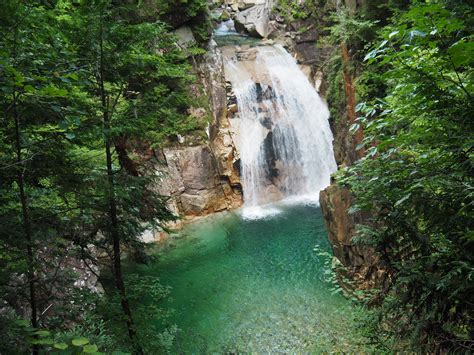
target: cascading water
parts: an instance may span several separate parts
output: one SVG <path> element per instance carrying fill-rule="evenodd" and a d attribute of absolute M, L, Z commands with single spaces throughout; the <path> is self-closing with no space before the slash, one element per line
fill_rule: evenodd
<path fill-rule="evenodd" d="M 330 184 L 330 175 L 337 169 L 332 148 L 332 133 L 328 124 L 329 110 L 290 54 L 279 46 L 258 46 L 250 49 L 246 52 L 238 52 L 226 57 L 226 75 L 231 82 L 237 100 L 239 115 L 239 124 L 241 171 L 245 208 L 249 208 L 292 196 L 305 196 L 312 195 L 317 198 L 318 192 Z"/>

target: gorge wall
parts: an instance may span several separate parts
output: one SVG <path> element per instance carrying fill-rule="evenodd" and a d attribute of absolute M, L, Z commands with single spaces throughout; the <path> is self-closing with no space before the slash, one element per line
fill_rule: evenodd
<path fill-rule="evenodd" d="M 177 137 L 176 142 L 156 151 L 152 166 L 159 178 L 157 186 L 158 193 L 167 198 L 168 207 L 177 215 L 184 218 L 173 226 L 178 227 L 182 223 L 197 217 L 229 209 L 234 209 L 242 205 L 242 197 L 238 165 L 238 155 L 231 134 L 228 121 L 227 95 L 222 56 L 215 43 L 211 41 L 208 45 L 207 53 L 196 60 L 193 64 L 193 69 L 198 79 L 193 92 L 197 95 L 203 96 L 205 103 L 202 107 L 195 107 L 190 114 L 208 118 L 207 126 L 204 132 L 197 132 L 205 136 L 194 135 Z M 179 39 L 185 43 L 194 40 L 191 32 L 181 28 L 177 33 Z"/>
<path fill-rule="evenodd" d="M 239 207 L 243 203 L 240 173 L 241 169 L 239 145 L 238 107 L 230 80 L 224 71 L 222 52 L 227 50 L 227 56 L 237 57 L 240 63 L 255 61 L 255 52 L 248 49 L 255 44 L 242 47 L 240 43 L 221 47 L 211 38 L 206 45 L 206 54 L 193 58 L 193 71 L 199 79 L 193 90 L 196 96 L 202 96 L 208 104 L 192 108 L 190 114 L 201 120 L 205 117 L 209 118 L 205 137 L 186 136 L 177 138 L 175 142 L 162 149 L 152 152 L 151 167 L 159 177 L 158 192 L 167 199 L 169 208 L 176 214 L 185 217 L 174 226 L 178 226 L 183 222 L 208 214 Z M 278 43 L 294 54 L 301 69 L 317 89 L 322 89 L 322 55 L 315 45 L 318 34 L 315 26 L 310 27 L 303 33 L 300 29 L 306 26 L 306 22 L 293 23 L 289 25 L 273 11 L 273 1 L 257 0 L 258 1 L 241 0 L 237 1 L 214 1 L 211 5 L 211 18 L 216 19 L 216 25 L 226 19 L 233 19 L 237 30 L 251 38 L 258 38 L 268 45 Z M 197 40 L 189 23 L 174 19 L 179 24 L 175 30 L 178 45 L 184 48 L 195 46 Z M 277 200 L 283 197 L 278 181 L 284 179 L 276 175 L 268 186 L 268 202 Z M 154 232 L 154 240 L 160 236 L 160 231 Z M 271 96 L 271 86 L 265 85 L 269 90 Z M 269 94 L 262 91 L 262 96 Z M 274 158 L 274 165 L 279 163 Z M 271 121 L 263 124 L 271 125 Z"/>
<path fill-rule="evenodd" d="M 239 139 L 239 127 L 235 124 L 238 111 L 234 90 L 224 70 L 223 55 L 237 57 L 242 62 L 254 60 L 250 49 L 254 44 L 233 43 L 229 46 L 220 47 L 211 38 L 207 44 L 207 53 L 197 58 L 193 65 L 202 94 L 207 98 L 208 106 L 194 109 L 194 113 L 210 117 L 205 139 L 196 140 L 191 137 L 178 137 L 176 144 L 156 152 L 156 162 L 154 168 L 162 181 L 158 187 L 159 192 L 168 198 L 168 204 L 172 211 L 184 217 L 184 221 L 208 214 L 241 206 L 243 201 Z M 355 119 L 356 89 L 355 81 L 357 74 L 353 69 L 351 49 L 344 42 L 337 46 L 327 42 L 328 17 L 342 5 L 353 11 L 359 11 L 364 2 L 339 0 L 312 3 L 305 8 L 305 1 L 297 2 L 302 9 L 309 9 L 309 16 L 293 17 L 281 2 L 258 0 L 215 0 L 210 3 L 210 13 L 216 27 L 231 19 L 237 31 L 271 45 L 279 44 L 293 55 L 299 66 L 319 93 L 329 101 L 331 110 L 330 122 L 334 137 L 333 145 L 337 166 L 342 167 L 351 165 L 365 153 L 355 148 L 363 139 L 361 131 L 355 136 L 348 131 Z M 368 217 L 359 213 L 352 214 L 348 212 L 353 202 L 350 191 L 333 181 L 320 195 L 320 203 L 335 257 L 342 266 L 340 275 L 356 281 L 358 287 L 372 287 L 382 275 L 374 251 L 367 247 L 355 245 L 352 240 L 356 232 L 356 225 Z M 188 46 L 196 41 L 190 28 L 185 24 L 177 28 L 176 33 L 181 46 Z M 268 201 L 277 200 L 282 197 L 276 185 L 269 184 Z M 271 87 L 263 84 L 261 96 L 272 96 Z M 335 57 L 340 64 L 335 78 L 331 65 Z M 338 100 L 333 98 L 335 92 L 339 95 Z"/>

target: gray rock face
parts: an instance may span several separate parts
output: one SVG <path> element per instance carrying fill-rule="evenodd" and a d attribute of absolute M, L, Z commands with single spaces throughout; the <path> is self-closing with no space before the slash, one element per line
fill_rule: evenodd
<path fill-rule="evenodd" d="M 236 30 L 240 32 L 247 33 L 252 36 L 259 37 L 263 38 L 268 36 L 269 32 L 269 14 L 268 7 L 263 4 L 259 4 L 261 5 L 256 5 L 238 13 L 234 18 Z"/>
<path fill-rule="evenodd" d="M 207 131 L 208 137 L 207 142 L 193 143 L 191 147 L 187 142 L 193 140 L 186 137 L 175 146 L 165 148 L 159 151 L 155 151 L 155 155 L 160 162 L 154 166 L 160 181 L 157 187 L 158 192 L 162 195 L 168 197 L 168 207 L 176 214 L 189 219 L 220 211 L 239 207 L 242 203 L 242 198 L 237 160 L 238 156 L 231 136 L 227 114 L 227 97 L 222 56 L 215 42 L 211 41 L 207 53 L 199 59 L 194 68 L 199 78 L 199 84 L 203 90 L 210 105 L 206 109 L 202 108 L 189 113 L 198 116 L 206 114 L 212 118 Z M 160 231 L 151 231 L 147 239 L 154 240 L 161 239 Z"/>
<path fill-rule="evenodd" d="M 184 47 L 184 48 L 192 46 L 196 44 L 196 41 L 191 29 L 189 26 L 182 26 L 173 31 L 173 33 L 177 38 L 177 43 L 180 47 Z"/>
<path fill-rule="evenodd" d="M 161 179 L 161 183 L 158 189 L 162 195 L 170 197 L 169 206 L 175 213 L 187 216 L 197 216 L 224 210 L 226 209 L 238 207 L 240 203 L 240 195 L 232 190 L 226 178 L 221 178 L 217 167 L 217 163 L 212 151 L 208 145 L 201 145 L 199 146 L 187 147 L 167 148 L 163 151 L 166 161 L 166 166 L 162 167 L 159 172 Z"/>
<path fill-rule="evenodd" d="M 224 67 L 222 55 L 215 41 L 211 40 L 208 45 L 207 52 L 203 57 L 202 61 L 198 63 L 198 70 L 201 75 L 201 81 L 204 88 L 209 99 L 214 121 L 212 125 L 217 127 L 226 115 L 226 85 L 224 75 Z M 211 139 L 214 137 L 211 133 Z"/>

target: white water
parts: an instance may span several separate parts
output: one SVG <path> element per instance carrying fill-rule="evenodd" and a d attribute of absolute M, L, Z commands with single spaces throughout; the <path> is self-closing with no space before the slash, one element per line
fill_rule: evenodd
<path fill-rule="evenodd" d="M 214 31 L 214 36 L 218 36 L 216 37 L 223 36 L 232 35 L 237 34 L 237 33 L 234 26 L 234 21 L 231 19 L 221 23 L 218 28 Z"/>
<path fill-rule="evenodd" d="M 327 107 L 294 60 L 281 46 L 261 46 L 251 50 L 256 51 L 255 58 L 251 57 L 240 61 L 235 56 L 226 60 L 226 71 L 237 99 L 239 114 L 241 173 L 245 205 L 244 214 L 251 218 L 263 217 L 274 212 L 276 208 L 266 211 L 257 206 L 279 199 L 306 199 L 310 196 L 317 200 L 320 191 L 330 184 L 330 176 L 337 168 L 332 147 L 333 136 L 328 122 L 329 114 Z"/>

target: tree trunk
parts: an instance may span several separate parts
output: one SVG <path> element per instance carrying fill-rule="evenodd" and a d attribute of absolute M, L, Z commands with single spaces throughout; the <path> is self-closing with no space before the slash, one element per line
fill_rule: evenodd
<path fill-rule="evenodd" d="M 137 337 L 136 329 L 134 323 L 131 310 L 124 283 L 121 265 L 121 258 L 120 237 L 115 190 L 114 174 L 112 164 L 111 142 L 110 135 L 110 123 L 108 99 L 104 83 L 103 38 L 103 14 L 101 14 L 100 27 L 100 67 L 99 80 L 103 118 L 104 135 L 107 171 L 108 192 L 107 196 L 109 205 L 109 209 L 108 213 L 110 222 L 109 231 L 113 247 L 113 271 L 116 287 L 120 297 L 122 310 L 125 316 L 128 333 L 136 353 L 143 354 L 143 351 Z"/>
<path fill-rule="evenodd" d="M 346 43 L 342 41 L 341 46 L 343 69 L 343 73 L 344 87 L 346 99 L 346 110 L 348 122 L 347 126 L 349 127 L 351 124 L 356 123 L 356 92 L 354 78 L 350 70 L 350 60 L 351 62 L 349 51 Z M 357 145 L 362 143 L 364 134 L 361 126 L 355 133 L 352 142 L 352 148 L 355 153 L 357 159 L 362 158 L 365 154 L 365 149 L 362 148 L 358 150 L 355 149 Z M 350 164 L 354 163 L 354 161 L 351 161 Z"/>
<path fill-rule="evenodd" d="M 17 176 L 17 181 L 20 193 L 20 200 L 22 211 L 22 221 L 26 242 L 27 266 L 27 272 L 31 313 L 31 323 L 33 328 L 38 328 L 36 291 L 34 259 L 33 242 L 31 224 L 27 195 L 26 195 L 24 179 L 24 170 L 22 158 L 21 147 L 20 120 L 17 108 L 17 97 L 15 92 L 13 95 L 13 116 L 15 124 L 15 134 L 16 156 L 17 167 L 18 171 Z M 32 351 L 33 354 L 38 354 L 38 346 L 33 344 Z"/>
<path fill-rule="evenodd" d="M 125 136 L 114 137 L 114 145 L 120 164 L 125 170 L 129 174 L 136 177 L 141 175 L 140 174 L 137 167 L 135 163 L 129 156 L 127 150 L 126 144 L 127 140 Z"/>

